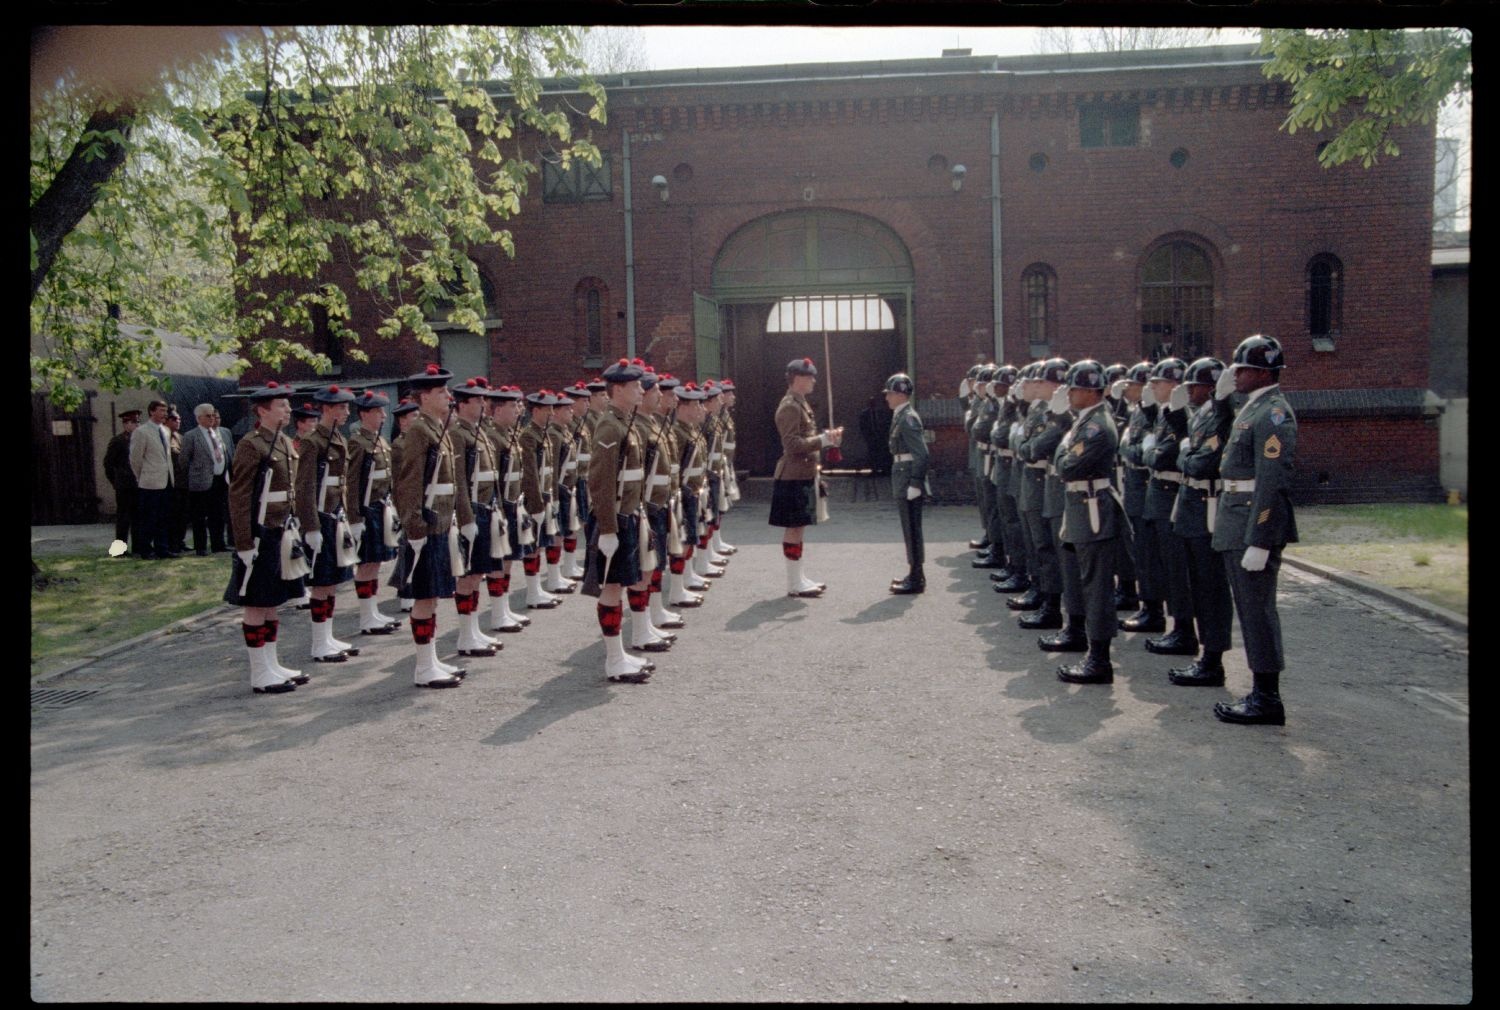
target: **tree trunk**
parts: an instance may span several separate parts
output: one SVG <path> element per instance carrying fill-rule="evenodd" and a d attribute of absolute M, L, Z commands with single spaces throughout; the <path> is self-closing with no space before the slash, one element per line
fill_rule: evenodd
<path fill-rule="evenodd" d="M 125 146 L 101 134 L 107 131 L 117 131 L 123 136 L 128 135 L 135 117 L 134 106 L 126 105 L 110 111 L 96 110 L 90 117 L 82 135 L 66 162 L 46 190 L 30 208 L 30 227 L 37 244 L 37 266 L 32 271 L 30 296 L 32 300 L 47 275 L 64 239 L 90 211 L 97 198 L 98 190 L 125 162 L 127 153 Z M 91 156 L 87 152 L 97 143 L 102 153 Z"/>

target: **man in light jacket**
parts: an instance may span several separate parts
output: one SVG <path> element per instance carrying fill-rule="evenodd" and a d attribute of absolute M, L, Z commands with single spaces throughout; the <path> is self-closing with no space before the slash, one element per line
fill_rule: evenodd
<path fill-rule="evenodd" d="M 132 434 L 130 446 L 130 464 L 138 485 L 138 506 L 141 516 L 143 546 L 147 557 L 155 560 L 181 556 L 171 548 L 170 540 L 174 477 L 170 445 L 171 434 L 165 426 L 168 407 L 164 401 L 152 400 L 147 408 L 148 420 L 140 425 Z"/>

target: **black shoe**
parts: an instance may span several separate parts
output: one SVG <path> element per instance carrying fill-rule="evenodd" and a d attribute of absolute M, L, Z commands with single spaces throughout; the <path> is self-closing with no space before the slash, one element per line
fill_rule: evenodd
<path fill-rule="evenodd" d="M 1007 608 L 1014 611 L 1027 611 L 1039 609 L 1043 604 L 1043 595 L 1034 587 L 1030 587 L 1021 596 L 1011 598 L 1006 601 Z"/>
<path fill-rule="evenodd" d="M 1168 669 L 1168 679 L 1172 684 L 1180 686 L 1223 686 L 1225 682 L 1225 672 L 1221 664 L 1205 665 L 1200 658 L 1188 667 Z"/>
<path fill-rule="evenodd" d="M 458 655 L 468 657 L 490 657 L 495 655 L 499 650 L 498 644 L 495 646 L 488 646 L 480 648 L 470 649 L 457 649 Z"/>
<path fill-rule="evenodd" d="M 1124 594 L 1117 590 L 1114 595 L 1114 610 L 1119 611 L 1123 610 L 1134 611 L 1139 608 L 1139 600 L 1137 596 L 1133 594 Z"/>
<path fill-rule="evenodd" d="M 387 635 L 391 634 L 396 630 L 396 626 L 390 624 L 386 624 L 376 628 L 364 629 L 360 629 L 359 635 Z"/>
<path fill-rule="evenodd" d="M 209 556 L 209 550 L 205 548 L 197 548 L 194 552 L 196 556 L 201 557 L 205 557 Z"/>
<path fill-rule="evenodd" d="M 1086 652 L 1088 648 L 1088 639 L 1081 622 L 1069 621 L 1057 635 L 1039 637 L 1038 646 L 1043 652 Z"/>
<path fill-rule="evenodd" d="M 971 567 L 977 569 L 999 569 L 1004 567 L 1004 559 L 996 554 L 991 550 L 982 554 L 971 562 Z"/>
<path fill-rule="evenodd" d="M 1253 690 L 1246 697 L 1232 704 L 1217 703 L 1214 708 L 1214 714 L 1220 721 L 1243 724 L 1285 725 L 1285 715 L 1283 706 L 1278 695 L 1270 695 L 1258 690 Z"/>
<path fill-rule="evenodd" d="M 285 681 L 280 683 L 271 685 L 264 687 L 253 687 L 253 692 L 259 694 L 270 694 L 291 692 L 295 689 L 295 685 L 289 681 Z"/>
<path fill-rule="evenodd" d="M 560 600 L 549 600 L 533 604 L 529 603 L 526 605 L 528 610 L 547 610 L 557 608 L 560 604 Z"/>
<path fill-rule="evenodd" d="M 340 651 L 335 653 L 323 656 L 312 656 L 313 662 L 324 663 L 341 663 L 347 661 L 347 657 L 344 652 Z"/>
<path fill-rule="evenodd" d="M 1064 624 L 1064 619 L 1060 609 L 1056 604 L 1049 601 L 1041 606 L 1038 610 L 1019 619 L 1018 623 L 1019 627 L 1029 630 L 1042 630 L 1061 629 Z"/>
<path fill-rule="evenodd" d="M 607 680 L 612 683 L 640 684 L 644 684 L 648 682 L 650 675 L 650 670 L 644 670 L 634 673 L 608 676 Z"/>
<path fill-rule="evenodd" d="M 518 623 L 513 625 L 503 626 L 497 626 L 489 628 L 487 633 L 519 633 L 523 631 L 525 626 Z"/>
<path fill-rule="evenodd" d="M 298 672 L 287 678 L 288 682 L 299 686 L 308 684 L 310 681 L 310 676 L 304 673 Z"/>
<path fill-rule="evenodd" d="M 1146 640 L 1145 647 L 1148 652 L 1161 655 L 1181 655 L 1196 656 L 1199 650 L 1199 644 L 1195 635 L 1179 626 L 1174 628 L 1171 632 L 1159 638 Z"/>
<path fill-rule="evenodd" d="M 642 645 L 632 645 L 627 648 L 633 651 L 641 651 L 654 653 L 669 651 L 672 643 L 668 641 L 652 641 Z"/>
<path fill-rule="evenodd" d="M 972 549 L 982 551 L 988 550 L 991 545 L 990 539 L 986 537 L 980 540 L 970 540 L 967 545 Z"/>
<path fill-rule="evenodd" d="M 890 593 L 898 595 L 919 594 L 925 592 L 925 577 L 920 574 L 911 573 L 901 580 L 891 582 Z"/>
<path fill-rule="evenodd" d="M 1099 660 L 1090 655 L 1078 664 L 1060 667 L 1057 672 L 1058 679 L 1066 683 L 1087 684 L 1109 684 L 1113 682 L 1113 665 L 1106 660 Z"/>
<path fill-rule="evenodd" d="M 1031 588 L 1031 581 L 1027 573 L 1014 573 L 1004 580 L 999 582 L 994 588 L 997 593 L 1022 593 Z"/>
<path fill-rule="evenodd" d="M 456 675 L 450 675 L 449 677 L 431 680 L 425 683 L 414 683 L 413 687 L 438 689 L 445 688 L 456 688 L 460 683 L 461 678 Z"/>
<path fill-rule="evenodd" d="M 1154 611 L 1143 605 L 1141 609 L 1130 617 L 1119 621 L 1120 629 L 1129 632 L 1156 633 L 1165 631 L 1165 618 L 1161 613 Z"/>

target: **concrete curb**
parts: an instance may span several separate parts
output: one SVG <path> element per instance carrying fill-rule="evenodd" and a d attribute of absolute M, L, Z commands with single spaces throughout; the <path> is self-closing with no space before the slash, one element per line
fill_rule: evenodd
<path fill-rule="evenodd" d="M 1282 562 L 1295 568 L 1327 579 L 1358 591 L 1379 597 L 1408 611 L 1449 626 L 1467 634 L 1469 630 L 1468 617 L 1411 595 L 1355 576 L 1341 570 L 1312 562 L 1283 553 Z"/>
<path fill-rule="evenodd" d="M 32 676 L 31 680 L 33 684 L 45 682 L 75 671 L 112 655 L 186 628 L 199 622 L 208 620 L 216 616 L 225 617 L 235 616 L 241 609 L 221 602 L 211 608 L 178 620 L 162 627 L 105 647 L 90 655 L 81 657 L 75 661 L 54 670 Z"/>

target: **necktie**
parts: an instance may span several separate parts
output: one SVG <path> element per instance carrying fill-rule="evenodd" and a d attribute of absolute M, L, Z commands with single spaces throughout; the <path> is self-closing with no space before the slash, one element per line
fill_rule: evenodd
<path fill-rule="evenodd" d="M 215 475 L 222 473 L 223 465 L 223 452 L 221 442 L 216 429 L 205 429 L 206 434 L 211 444 L 215 462 Z"/>

